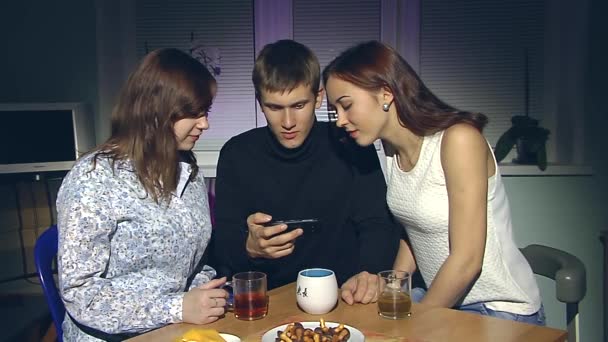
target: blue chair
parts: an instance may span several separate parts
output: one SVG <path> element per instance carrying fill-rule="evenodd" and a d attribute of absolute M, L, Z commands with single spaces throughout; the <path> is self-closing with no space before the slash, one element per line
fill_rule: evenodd
<path fill-rule="evenodd" d="M 58 231 L 56 225 L 52 225 L 38 237 L 35 245 L 35 249 L 34 253 L 36 266 L 41 285 L 57 332 L 58 341 L 63 341 L 62 334 L 62 324 L 65 314 L 65 308 L 56 286 L 53 274 L 53 263 L 58 251 Z"/>

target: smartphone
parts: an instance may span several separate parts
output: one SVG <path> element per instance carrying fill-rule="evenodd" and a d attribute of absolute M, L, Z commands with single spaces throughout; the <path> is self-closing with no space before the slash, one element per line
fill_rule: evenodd
<path fill-rule="evenodd" d="M 267 226 L 273 226 L 281 224 L 287 224 L 287 229 L 281 233 L 285 233 L 295 230 L 293 229 L 301 228 L 306 233 L 313 233 L 318 229 L 319 219 L 293 219 L 291 220 L 278 220 L 267 223 L 263 226 L 269 227 Z"/>

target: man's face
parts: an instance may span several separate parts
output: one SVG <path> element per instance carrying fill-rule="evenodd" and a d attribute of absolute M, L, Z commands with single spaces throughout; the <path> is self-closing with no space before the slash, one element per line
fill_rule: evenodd
<path fill-rule="evenodd" d="M 271 130 L 281 144 L 286 148 L 292 149 L 301 146 L 304 141 L 309 134 L 314 122 L 315 113 L 315 109 L 320 108 L 324 91 L 321 88 L 316 96 L 312 93 L 310 86 L 301 85 L 290 91 L 269 92 L 262 89 L 259 100 L 260 105 Z"/>

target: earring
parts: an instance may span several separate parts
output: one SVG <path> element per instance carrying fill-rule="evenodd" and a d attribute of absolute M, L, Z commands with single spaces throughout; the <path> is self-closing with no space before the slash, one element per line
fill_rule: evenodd
<path fill-rule="evenodd" d="M 390 103 L 384 103 L 382 106 L 382 108 L 384 112 L 388 112 L 390 107 Z"/>

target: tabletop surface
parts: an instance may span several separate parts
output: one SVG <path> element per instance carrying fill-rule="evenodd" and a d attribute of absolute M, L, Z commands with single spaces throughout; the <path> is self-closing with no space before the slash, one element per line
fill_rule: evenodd
<path fill-rule="evenodd" d="M 245 341 L 260 341 L 263 334 L 274 327 L 296 321 L 317 321 L 321 318 L 328 322 L 340 322 L 359 329 L 366 337 L 366 342 L 381 341 L 421 342 L 436 341 L 565 341 L 567 335 L 565 331 L 551 328 L 537 326 L 443 308 L 435 308 L 420 304 L 413 304 L 411 317 L 401 320 L 384 319 L 378 316 L 376 304 L 363 305 L 357 304 L 350 306 L 339 299 L 337 307 L 325 315 L 313 315 L 307 314 L 299 309 L 296 302 L 295 282 L 282 287 L 269 291 L 269 312 L 265 318 L 253 321 L 244 321 L 236 319 L 232 313 L 228 312 L 225 317 L 209 325 L 199 326 L 188 324 L 174 324 L 146 333 L 131 340 L 134 341 L 177 341 L 183 333 L 192 328 L 198 327 L 214 329 L 239 336 Z"/>

